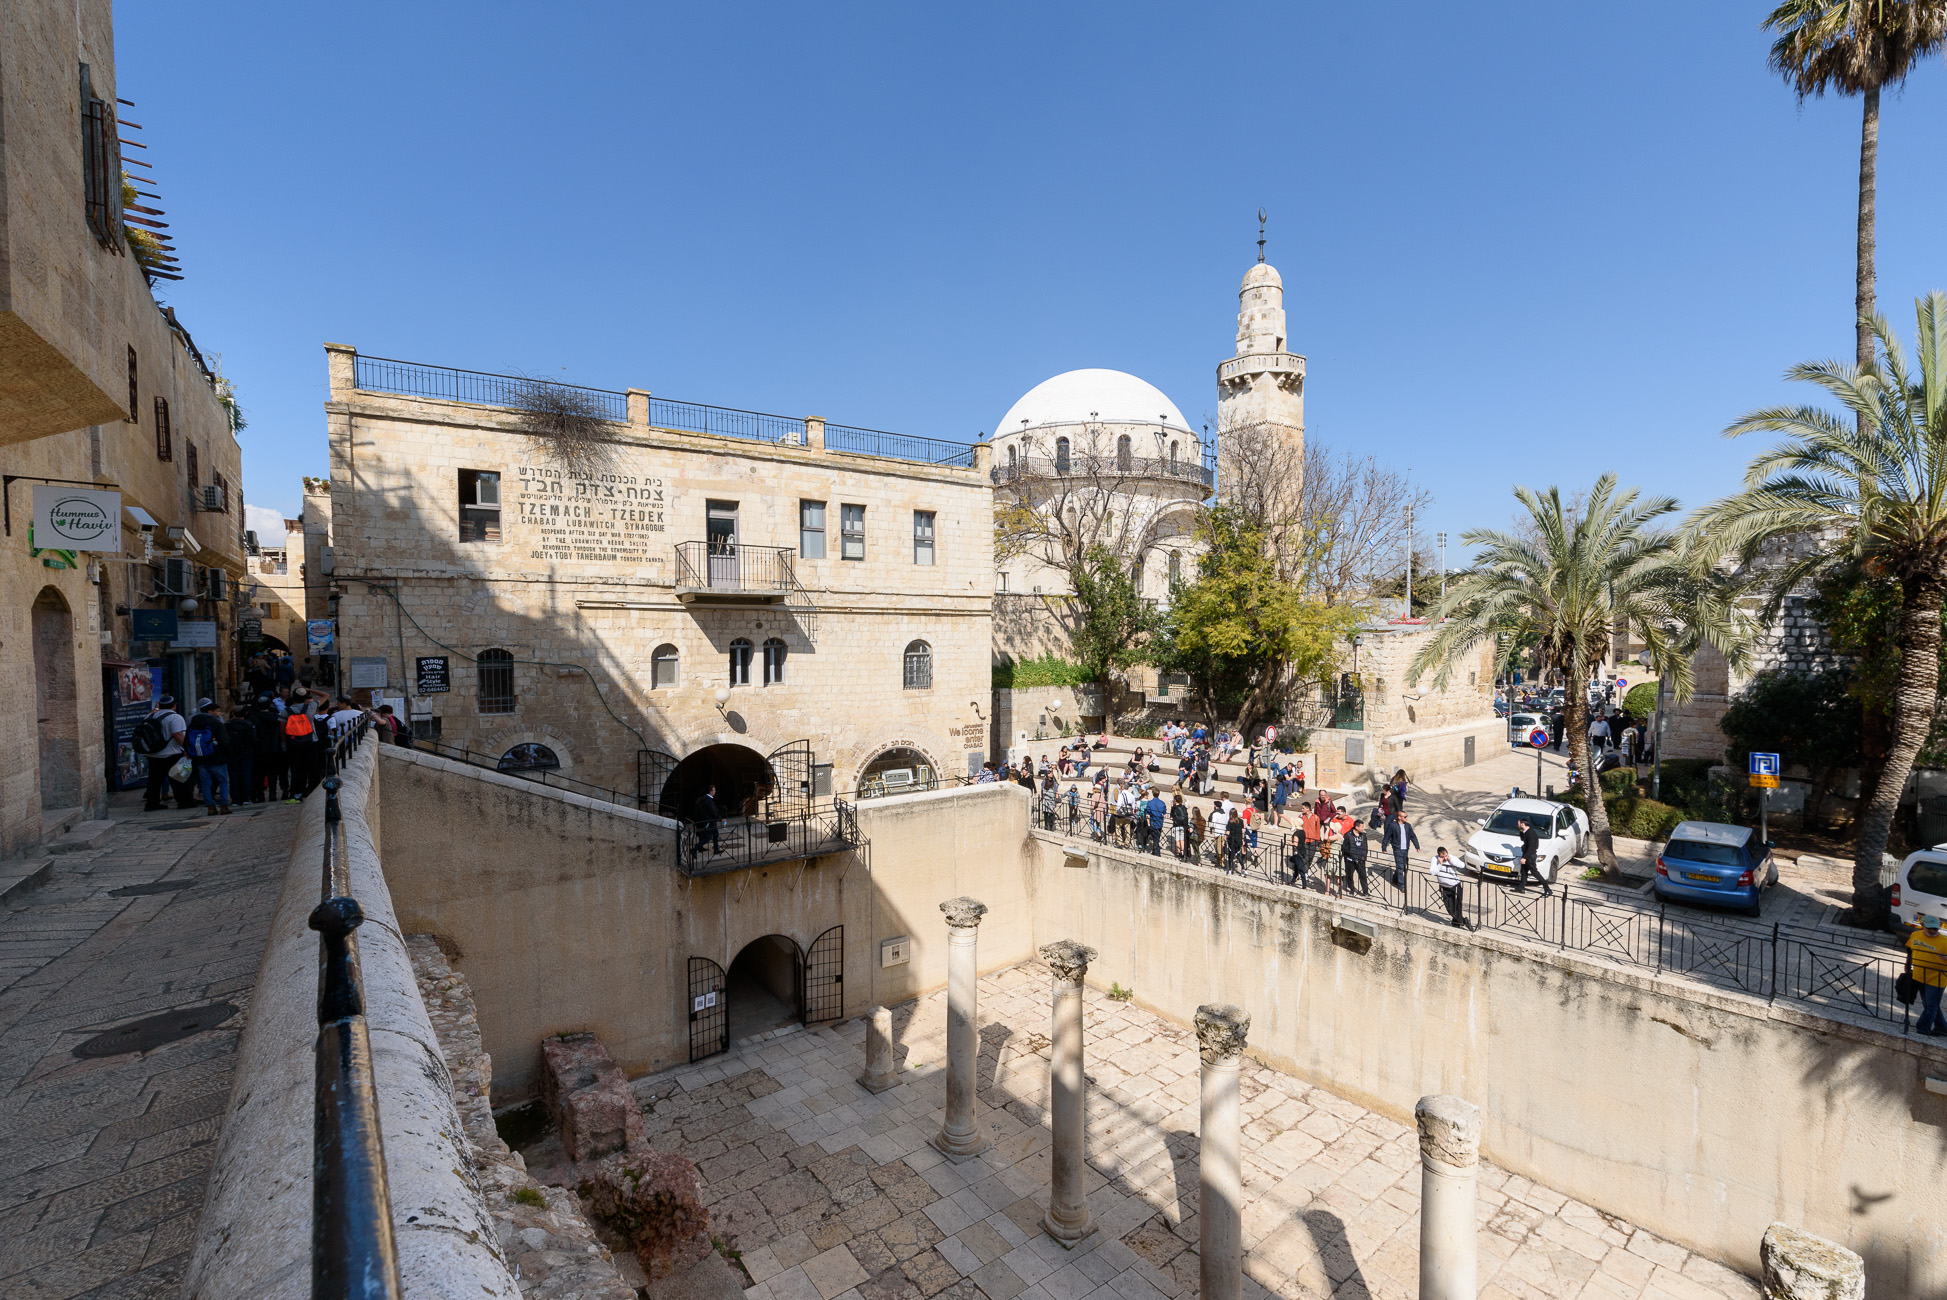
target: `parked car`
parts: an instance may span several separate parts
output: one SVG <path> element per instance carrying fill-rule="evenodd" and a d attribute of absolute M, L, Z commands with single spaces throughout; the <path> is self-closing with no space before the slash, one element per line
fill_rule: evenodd
<path fill-rule="evenodd" d="M 1553 881 L 1562 865 L 1581 856 L 1591 840 L 1586 814 L 1581 809 L 1547 800 L 1517 797 L 1500 804 L 1491 817 L 1478 820 L 1482 829 L 1470 837 L 1461 852 L 1461 863 L 1484 876 L 1517 879 L 1520 874 L 1520 821 L 1526 820 L 1539 831 L 1536 868 L 1544 881 Z"/>
<path fill-rule="evenodd" d="M 1907 927 L 1918 927 L 1920 915 L 1930 915 L 1947 918 L 1947 843 L 1909 854 L 1902 864 L 1892 889 L 1890 902 L 1896 921 Z"/>
<path fill-rule="evenodd" d="M 1768 842 L 1760 841 L 1752 828 L 1701 821 L 1684 821 L 1675 828 L 1657 857 L 1653 889 L 1659 900 L 1739 907 L 1748 915 L 1759 916 L 1763 889 L 1778 882 L 1777 868 Z"/>
<path fill-rule="evenodd" d="M 1526 747 L 1528 734 L 1537 727 L 1547 728 L 1547 718 L 1543 715 L 1531 712 L 1516 712 L 1509 717 L 1509 742 L 1511 746 Z M 1557 733 L 1552 728 L 1549 733 L 1551 742 Z"/>

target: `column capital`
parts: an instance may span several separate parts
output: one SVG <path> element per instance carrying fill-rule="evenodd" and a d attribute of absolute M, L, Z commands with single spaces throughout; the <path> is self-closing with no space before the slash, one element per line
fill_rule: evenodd
<path fill-rule="evenodd" d="M 1070 983 L 1079 983 L 1085 975 L 1088 966 L 1098 954 L 1096 950 L 1072 940 L 1063 939 L 1040 947 L 1038 951 L 1043 960 L 1059 978 Z"/>
<path fill-rule="evenodd" d="M 1483 1116 L 1479 1107 L 1456 1096 L 1440 1094 L 1422 1097 L 1416 1105 L 1415 1114 L 1422 1160 L 1458 1169 L 1470 1168 L 1478 1163 Z"/>
<path fill-rule="evenodd" d="M 988 909 L 985 904 L 971 897 L 963 896 L 941 902 L 939 906 L 945 917 L 949 927 L 970 929 L 977 927 Z"/>
<path fill-rule="evenodd" d="M 1240 1007 L 1229 1004 L 1206 1004 L 1199 1007 L 1195 1014 L 1195 1030 L 1200 1043 L 1202 1061 L 1208 1064 L 1215 1064 L 1225 1060 L 1233 1060 L 1243 1052 L 1251 1020 L 1250 1014 Z"/>

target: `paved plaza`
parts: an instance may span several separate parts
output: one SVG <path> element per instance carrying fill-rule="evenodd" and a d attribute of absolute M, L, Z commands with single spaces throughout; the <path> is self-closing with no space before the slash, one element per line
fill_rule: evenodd
<path fill-rule="evenodd" d="M 1088 1201 L 1099 1231 L 1068 1251 L 1039 1230 L 1051 1176 L 1046 1122 L 1050 975 L 1033 963 L 987 976 L 980 983 L 979 1095 L 994 1147 L 975 1159 L 952 1164 L 927 1144 L 944 1118 L 944 993 L 893 1009 L 902 1085 L 874 1097 L 855 1082 L 863 1067 L 863 1022 L 750 1040 L 711 1060 L 636 1083 L 653 1144 L 697 1159 L 716 1230 L 740 1253 L 753 1300 L 1158 1300 L 1196 1295 L 1198 1052 L 1194 1034 L 1138 1007 L 1086 990 Z M 1247 1059 L 1241 1085 L 1246 1300 L 1417 1296 L 1419 1153 L 1411 1127 Z M 1480 1173 L 1480 1295 L 1498 1300 L 1716 1300 L 1760 1294 L 1751 1280 L 1540 1185 L 1483 1163 Z"/>
<path fill-rule="evenodd" d="M 115 797 L 112 815 L 123 819 L 102 848 L 55 857 L 49 882 L 11 901 L 0 918 L 0 1174 L 0 1294 L 11 1300 L 143 1300 L 177 1295 L 230 1087 L 235 1052 L 285 868 L 297 807 L 279 805 L 211 820 L 198 811 L 142 814 L 137 792 Z M 217 1001 L 237 1009 L 209 1029 L 148 1049 L 83 1060 L 72 1049 L 91 1036 L 145 1017 Z"/>

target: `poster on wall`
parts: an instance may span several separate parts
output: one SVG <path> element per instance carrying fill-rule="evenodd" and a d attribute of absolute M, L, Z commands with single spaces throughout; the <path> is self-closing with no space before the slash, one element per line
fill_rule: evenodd
<path fill-rule="evenodd" d="M 142 788 L 146 782 L 146 762 L 135 752 L 132 739 L 135 728 L 149 713 L 154 699 L 163 693 L 161 664 L 118 665 L 109 669 L 108 704 L 113 740 L 113 766 L 110 778 L 113 788 L 119 790 Z"/>
<path fill-rule="evenodd" d="M 445 656 L 416 658 L 416 694 L 420 696 L 450 692 L 449 658 Z"/>
<path fill-rule="evenodd" d="M 334 627 L 332 620 L 307 620 L 307 641 L 310 652 L 314 655 L 333 653 Z"/>

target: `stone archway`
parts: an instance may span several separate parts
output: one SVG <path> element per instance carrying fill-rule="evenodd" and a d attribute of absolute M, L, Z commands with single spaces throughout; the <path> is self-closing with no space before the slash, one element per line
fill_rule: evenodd
<path fill-rule="evenodd" d="M 901 789 L 929 789 L 952 780 L 956 774 L 942 767 L 929 747 L 910 737 L 891 737 L 866 750 L 869 756 L 856 769 L 850 788 L 861 798 L 866 797 L 869 786 L 873 795 L 900 792 L 883 784 L 882 773 L 906 771 L 913 773 L 914 781 Z"/>
<path fill-rule="evenodd" d="M 76 807 L 82 803 L 80 736 L 74 642 L 74 624 L 69 604 L 55 587 L 44 587 L 32 606 L 32 633 L 35 665 L 41 806 L 44 810 Z"/>
<path fill-rule="evenodd" d="M 677 763 L 664 782 L 657 809 L 661 815 L 681 820 L 689 820 L 697 802 L 710 787 L 715 786 L 718 811 L 725 816 L 736 816 L 743 810 L 763 801 L 776 786 L 776 777 L 766 756 L 740 743 L 716 743 L 697 749 Z"/>

